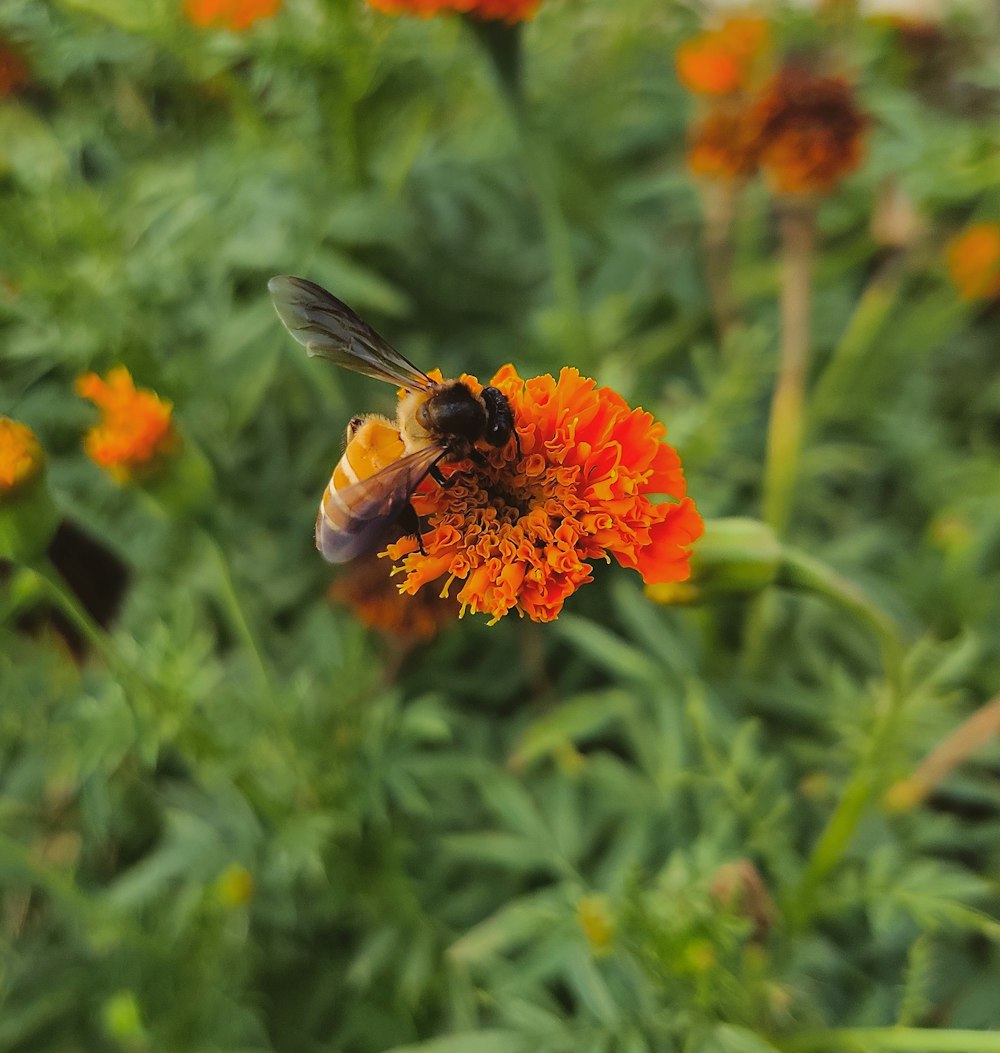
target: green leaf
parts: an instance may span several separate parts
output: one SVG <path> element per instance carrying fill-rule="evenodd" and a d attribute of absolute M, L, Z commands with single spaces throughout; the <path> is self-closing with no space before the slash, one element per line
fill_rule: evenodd
<path fill-rule="evenodd" d="M 628 693 L 619 689 L 602 691 L 577 695 L 561 702 L 548 713 L 534 721 L 527 727 L 510 759 L 511 766 L 519 770 L 552 753 L 569 742 L 577 742 L 601 731 L 632 708 L 632 698 Z"/>
<path fill-rule="evenodd" d="M 491 1030 L 465 1032 L 434 1039 L 416 1044 L 393 1047 L 385 1053 L 532 1053 L 532 1045 L 524 1036 L 512 1031 L 495 1029 Z"/>

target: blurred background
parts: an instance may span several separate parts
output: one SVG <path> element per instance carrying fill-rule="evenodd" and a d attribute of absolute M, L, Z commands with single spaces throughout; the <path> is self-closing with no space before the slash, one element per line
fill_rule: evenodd
<path fill-rule="evenodd" d="M 0 1050 L 212 1053 L 650 1051 L 1000 1050 L 1000 748 L 1000 372 L 1000 14 L 993 4 L 714 8 L 665 0 L 421 3 L 320 0 L 0 0 L 0 413 L 13 420 L 0 446 Z M 554 623 L 466 616 L 432 595 L 398 600 L 382 562 L 332 569 L 313 548 L 313 521 L 352 414 L 395 411 L 392 388 L 308 358 L 276 319 L 265 282 L 290 272 L 332 289 L 420 367 L 487 378 L 509 361 L 527 378 L 573 365 L 665 422 L 709 531 L 688 590 L 646 590 L 636 573 L 603 563 Z M 102 418 L 144 452 L 130 461 L 89 435 Z"/>

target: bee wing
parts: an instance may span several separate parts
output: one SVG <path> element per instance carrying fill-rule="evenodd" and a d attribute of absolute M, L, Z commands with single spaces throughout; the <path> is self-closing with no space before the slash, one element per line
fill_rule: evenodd
<path fill-rule="evenodd" d="M 304 346 L 310 356 L 323 358 L 354 371 L 412 390 L 424 391 L 434 386 L 430 378 L 389 345 L 381 336 L 345 304 L 320 286 L 306 279 L 292 276 L 277 276 L 270 279 L 268 286 L 277 314 L 294 339 Z"/>
<path fill-rule="evenodd" d="M 439 446 L 430 446 L 398 459 L 371 476 L 338 490 L 330 482 L 322 500 L 316 524 L 316 546 L 326 559 L 334 563 L 346 562 L 391 540 L 393 526 L 406 507 L 412 495 L 435 463 L 443 457 L 447 450 Z"/>

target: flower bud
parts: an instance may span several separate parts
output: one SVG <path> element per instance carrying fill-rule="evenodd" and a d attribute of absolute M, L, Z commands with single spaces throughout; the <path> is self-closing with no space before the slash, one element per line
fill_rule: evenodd
<path fill-rule="evenodd" d="M 45 483 L 43 453 L 37 438 L 29 427 L 6 417 L 0 417 L 0 558 L 26 562 L 45 550 L 55 531 L 59 516 Z"/>
<path fill-rule="evenodd" d="M 783 555 L 781 546 L 772 529 L 762 522 L 748 518 L 732 517 L 705 521 L 705 532 L 692 551 L 690 581 L 647 586 L 646 594 L 656 602 L 673 605 L 694 603 L 713 596 L 756 592 L 776 582 Z"/>

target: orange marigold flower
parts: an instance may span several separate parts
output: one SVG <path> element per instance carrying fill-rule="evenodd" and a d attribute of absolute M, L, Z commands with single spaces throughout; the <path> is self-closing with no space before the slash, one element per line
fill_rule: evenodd
<path fill-rule="evenodd" d="M 532 18 L 540 5 L 541 0 L 368 0 L 370 6 L 386 14 L 410 14 L 427 17 L 443 12 L 455 12 L 467 14 L 485 21 L 504 21 L 510 24 Z"/>
<path fill-rule="evenodd" d="M 4 40 L 0 38 L 0 97 L 11 95 L 19 88 L 28 82 L 30 75 L 29 67 L 21 55 Z"/>
<path fill-rule="evenodd" d="M 459 609 L 456 600 L 440 596 L 432 590 L 424 590 L 414 597 L 401 593 L 390 578 L 391 568 L 374 554 L 355 561 L 345 567 L 328 591 L 332 600 L 351 609 L 360 622 L 368 628 L 409 643 L 429 641 L 448 624 L 454 621 Z"/>
<path fill-rule="evenodd" d="M 946 256 L 949 274 L 963 300 L 991 299 L 1000 295 L 1000 224 L 992 222 L 979 222 L 969 227 L 954 237 L 947 247 Z"/>
<path fill-rule="evenodd" d="M 28 426 L 4 416 L 0 418 L 0 497 L 13 492 L 39 473 L 43 464 L 43 455 L 41 447 L 33 431 Z"/>
<path fill-rule="evenodd" d="M 852 90 L 847 81 L 839 77 L 816 76 L 799 67 L 788 67 L 775 76 L 754 105 L 752 118 L 759 141 L 760 161 L 776 191 L 783 193 L 819 193 L 831 190 L 840 179 L 858 166 L 863 155 L 863 135 L 869 121 L 858 107 Z"/>
<path fill-rule="evenodd" d="M 676 65 L 679 79 L 688 90 L 696 94 L 725 95 L 744 90 L 748 87 L 755 69 L 769 42 L 769 27 L 765 20 L 755 16 L 744 15 L 730 17 L 717 29 L 704 31 L 681 45 L 676 53 Z"/>
<path fill-rule="evenodd" d="M 102 420 L 87 432 L 83 442 L 86 452 L 98 465 L 104 468 L 120 483 L 154 471 L 160 458 L 175 451 L 180 443 L 172 424 L 172 404 L 146 389 L 137 389 L 129 372 L 124 366 L 117 366 L 108 371 L 104 379 L 93 372 L 78 377 L 75 385 L 77 393 L 92 402 L 102 410 Z"/>
<path fill-rule="evenodd" d="M 185 0 L 184 11 L 186 18 L 194 25 L 201 28 L 226 28 L 236 31 L 245 31 L 258 21 L 272 17 L 280 10 L 282 0 Z"/>
<path fill-rule="evenodd" d="M 740 180 L 751 176 L 758 167 L 759 141 L 744 109 L 718 108 L 711 109 L 706 117 L 692 129 L 687 158 L 689 167 L 696 176 L 725 180 Z"/>
<path fill-rule="evenodd" d="M 457 596 L 462 611 L 489 612 L 494 622 L 514 608 L 537 622 L 555 619 L 568 596 L 591 579 L 590 560 L 613 557 L 623 566 L 636 569 L 647 583 L 683 580 L 689 575 L 690 545 L 702 534 L 703 522 L 687 492 L 679 456 L 664 440 L 665 428 L 643 409 L 631 409 L 620 395 L 565 367 L 557 380 L 548 374 L 524 381 L 510 364 L 502 368 L 490 382 L 508 397 L 515 416 L 522 455 L 517 458 L 513 445 L 487 453 L 487 464 L 468 473 L 458 468 L 448 489 L 426 483 L 413 497 L 414 510 L 426 520 L 422 554 L 414 538 L 405 538 L 386 549 L 404 578 L 399 590 L 413 595 L 425 584 L 445 576 L 444 596 L 455 579 L 463 581 Z M 474 377 L 463 378 L 477 392 L 482 387 Z M 672 499 L 660 504 L 650 499 L 657 495 Z"/>

